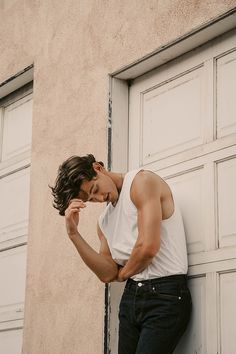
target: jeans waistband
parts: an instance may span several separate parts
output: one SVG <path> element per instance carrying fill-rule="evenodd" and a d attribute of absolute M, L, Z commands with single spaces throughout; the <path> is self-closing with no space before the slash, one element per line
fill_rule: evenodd
<path fill-rule="evenodd" d="M 177 274 L 173 275 L 161 277 L 151 279 L 136 281 L 132 279 L 131 278 L 127 279 L 126 286 L 124 287 L 134 287 L 138 286 L 139 287 L 143 285 L 152 285 L 162 283 L 176 282 L 182 284 L 186 284 L 187 282 L 187 275 L 185 274 Z"/>

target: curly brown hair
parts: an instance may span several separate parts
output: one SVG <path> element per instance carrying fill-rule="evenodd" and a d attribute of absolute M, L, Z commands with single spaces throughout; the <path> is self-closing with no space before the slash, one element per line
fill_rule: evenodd
<path fill-rule="evenodd" d="M 84 180 L 90 181 L 94 177 L 97 175 L 97 174 L 93 168 L 93 163 L 97 161 L 92 154 L 88 154 L 85 156 L 71 156 L 60 165 L 58 170 L 58 174 L 55 183 L 54 187 L 50 186 L 54 200 L 53 207 L 59 210 L 59 214 L 63 216 L 68 206 L 71 199 L 77 197 L 79 193 L 81 185 Z M 99 161 L 100 165 L 104 166 L 103 162 Z"/>

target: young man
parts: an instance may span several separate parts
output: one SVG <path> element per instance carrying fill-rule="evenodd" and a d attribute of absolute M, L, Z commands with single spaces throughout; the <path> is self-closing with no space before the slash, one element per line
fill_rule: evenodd
<path fill-rule="evenodd" d="M 134 170 L 124 174 L 107 171 L 102 162 L 96 162 L 94 156 L 90 154 L 82 157 L 73 156 L 65 161 L 59 168 L 57 179 L 52 191 L 54 198 L 54 207 L 58 209 L 60 215 L 65 215 L 65 220 L 67 232 L 84 262 L 98 277 L 102 282 L 123 281 L 127 280 L 120 304 L 119 313 L 119 354 L 168 354 L 172 353 L 182 335 L 187 327 L 190 317 L 192 304 L 191 297 L 187 284 L 187 258 L 185 237 L 182 219 L 174 197 L 167 183 L 153 172 L 141 169 Z M 108 203 L 98 222 L 97 229 L 101 244 L 99 253 L 90 247 L 79 232 L 80 211 L 86 207 L 86 202 L 104 202 Z"/>

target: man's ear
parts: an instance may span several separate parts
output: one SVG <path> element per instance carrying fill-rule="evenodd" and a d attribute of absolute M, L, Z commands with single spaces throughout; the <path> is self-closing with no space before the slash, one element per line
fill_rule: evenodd
<path fill-rule="evenodd" d="M 98 172 L 103 172 L 104 171 L 104 167 L 98 162 L 93 162 L 93 165 L 92 163 L 94 171 L 96 172 L 100 171 Z"/>

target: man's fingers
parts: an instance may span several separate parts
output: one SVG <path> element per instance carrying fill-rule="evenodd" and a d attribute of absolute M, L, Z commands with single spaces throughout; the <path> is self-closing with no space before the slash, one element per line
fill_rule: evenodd
<path fill-rule="evenodd" d="M 67 207 L 72 207 L 77 206 L 82 207 L 86 207 L 86 204 L 82 201 L 77 201 L 73 200 L 75 201 L 70 201 L 69 206 Z"/>
<path fill-rule="evenodd" d="M 68 217 L 70 217 L 72 213 L 73 214 L 79 212 L 80 212 L 80 208 L 76 207 L 68 209 L 65 211 L 65 216 Z"/>
<path fill-rule="evenodd" d="M 72 202 L 67 208 L 66 210 L 70 210 L 72 208 L 85 208 L 86 206 L 87 205 L 82 202 Z"/>
<path fill-rule="evenodd" d="M 73 202 L 79 202 L 84 204 L 84 201 L 82 199 L 74 198 L 70 200 L 69 203 L 70 204 Z"/>
<path fill-rule="evenodd" d="M 71 199 L 71 202 L 70 200 L 69 205 L 65 211 L 65 216 L 66 218 L 70 218 L 72 214 L 80 212 L 80 209 L 82 209 L 86 207 L 86 204 L 80 199 Z"/>
<path fill-rule="evenodd" d="M 81 208 L 77 207 L 73 207 L 69 209 L 68 208 L 68 212 L 72 212 L 70 211 L 75 212 L 79 212 Z"/>

